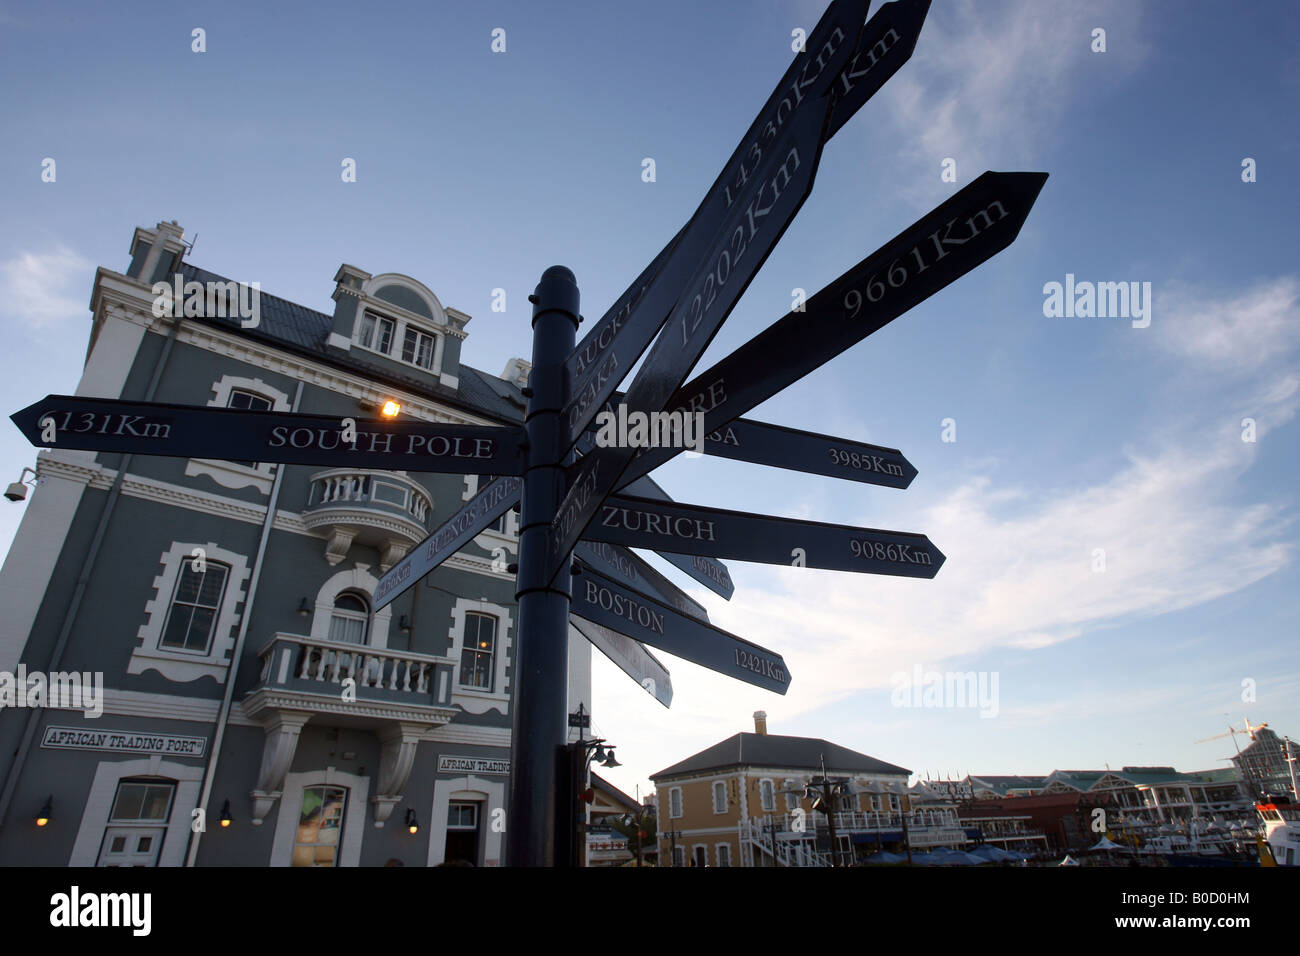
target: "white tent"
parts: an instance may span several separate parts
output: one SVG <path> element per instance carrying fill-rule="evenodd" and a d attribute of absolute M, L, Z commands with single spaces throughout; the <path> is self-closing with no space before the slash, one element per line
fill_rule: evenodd
<path fill-rule="evenodd" d="M 1101 840 L 1095 845 L 1090 848 L 1091 851 L 1122 849 L 1120 845 L 1112 841 L 1107 837 L 1103 836 Z"/>
<path fill-rule="evenodd" d="M 1079 866 L 1080 864 L 1070 856 L 1068 855 L 1057 865 L 1062 866 Z"/>

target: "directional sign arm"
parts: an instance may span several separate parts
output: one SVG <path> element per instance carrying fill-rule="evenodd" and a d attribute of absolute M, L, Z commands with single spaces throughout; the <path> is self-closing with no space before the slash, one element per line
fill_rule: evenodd
<path fill-rule="evenodd" d="M 933 579 L 946 557 L 923 535 L 767 516 L 615 495 L 602 504 L 587 531 L 587 539 L 634 547 L 673 550 L 685 554 L 705 554 L 731 559 L 781 565 Z"/>
<path fill-rule="evenodd" d="M 570 640 L 575 632 L 586 639 L 611 661 L 666 708 L 671 706 L 672 692 L 671 677 L 666 667 L 639 643 L 616 631 L 587 620 L 570 615 Z"/>
<path fill-rule="evenodd" d="M 810 112 L 800 108 L 807 100 L 817 104 L 819 134 L 824 125 L 820 104 L 853 56 L 865 24 L 869 0 L 834 0 L 808 38 L 803 52 L 799 53 L 759 113 L 691 219 L 565 361 L 572 396 L 565 412 L 568 446 L 572 446 L 595 413 L 646 350 L 673 311 L 702 259 L 711 260 L 719 244 L 728 242 L 735 212 L 752 206 L 757 187 L 765 187 L 773 154 L 787 149 L 792 115 Z"/>
<path fill-rule="evenodd" d="M 788 690 L 790 677 L 782 656 L 713 626 L 680 614 L 668 605 L 632 591 L 612 579 L 589 570 L 575 580 L 571 607 L 573 616 L 607 627 L 635 640 L 731 677 L 783 694 Z"/>
<path fill-rule="evenodd" d="M 714 557 L 707 555 L 686 555 L 673 552 L 657 551 L 664 559 L 727 600 L 733 596 L 735 587 L 727 567 Z M 672 498 L 650 477 L 642 477 L 628 484 L 623 493 L 630 496 L 643 497 L 654 501 L 673 502 Z"/>
<path fill-rule="evenodd" d="M 678 390 L 665 407 L 670 410 L 699 410 L 705 413 L 705 430 L 712 433 L 848 349 L 1009 246 L 1017 236 L 1048 176 L 1044 173 L 986 173 L 853 267 L 806 302 L 804 311 L 790 313 Z M 682 449 L 658 448 L 644 450 L 625 471 L 623 481 L 645 474 L 674 457 Z"/>
<path fill-rule="evenodd" d="M 89 450 L 98 452 L 299 464 L 465 474 L 522 475 L 524 432 L 517 426 L 455 425 L 407 420 L 387 421 L 279 412 L 139 402 L 60 395 L 52 395 L 10 416 L 26 437 L 36 447 Z"/>
<path fill-rule="evenodd" d="M 462 548 L 521 499 L 522 479 L 510 475 L 493 481 L 390 569 L 377 584 L 374 596 L 374 608 L 379 611 Z"/>
<path fill-rule="evenodd" d="M 896 449 L 740 418 L 710 433 L 703 443 L 704 454 L 745 462 L 902 489 L 907 488 L 917 474 L 915 467 Z M 640 494 L 632 489 L 635 482 L 623 487 L 630 494 Z"/>
<path fill-rule="evenodd" d="M 601 542 L 580 541 L 575 548 L 575 556 L 582 565 L 592 567 L 622 583 L 674 606 L 683 613 L 700 620 L 708 621 L 707 611 L 632 551 L 626 548 Z"/>

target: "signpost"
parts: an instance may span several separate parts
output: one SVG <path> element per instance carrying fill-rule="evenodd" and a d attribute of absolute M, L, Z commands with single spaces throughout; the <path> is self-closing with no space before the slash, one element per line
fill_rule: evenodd
<path fill-rule="evenodd" d="M 706 610 L 628 549 L 651 548 L 727 599 L 735 589 L 722 559 L 933 579 L 946 558 L 925 536 L 673 503 L 647 474 L 683 448 L 597 446 L 588 427 L 636 362 L 645 360 L 619 402 L 625 413 L 703 412 L 708 455 L 903 489 L 917 472 L 898 450 L 744 419 L 742 414 L 840 354 L 1008 246 L 1015 239 L 1045 181 L 1044 173 L 986 173 L 712 368 L 682 384 L 810 192 L 824 143 L 911 57 L 930 0 L 894 0 L 865 22 L 867 0 L 834 0 L 691 218 L 575 349 L 580 294 L 573 273 L 558 265 L 545 270 L 533 297 L 532 368 L 523 427 L 385 421 L 51 396 L 12 416 L 34 446 L 106 452 L 497 476 L 384 576 L 373 595 L 376 609 L 384 607 L 512 507 L 519 506 L 518 631 L 514 665 L 507 861 L 512 865 L 552 865 L 570 821 L 556 810 L 571 803 L 565 767 L 567 647 L 571 632 L 583 635 L 666 707 L 673 696 L 668 671 L 647 649 L 651 646 L 776 693 L 786 693 L 791 678 L 781 656 L 710 625 Z"/>

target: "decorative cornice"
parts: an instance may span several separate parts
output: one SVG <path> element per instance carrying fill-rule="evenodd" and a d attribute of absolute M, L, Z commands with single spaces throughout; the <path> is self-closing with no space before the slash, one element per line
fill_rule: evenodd
<path fill-rule="evenodd" d="M 245 714 L 257 718 L 267 711 L 274 710 L 309 711 L 315 714 L 330 714 L 414 722 L 424 725 L 449 723 L 457 714 L 456 710 L 437 706 L 405 705 L 399 703 L 358 699 L 349 703 L 336 696 L 322 695 L 305 692 L 261 688 L 246 695 L 242 703 Z"/>

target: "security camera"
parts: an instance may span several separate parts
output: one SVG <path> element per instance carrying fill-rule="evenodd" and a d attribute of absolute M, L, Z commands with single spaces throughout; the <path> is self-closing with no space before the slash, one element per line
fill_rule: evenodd
<path fill-rule="evenodd" d="M 5 493 L 5 497 L 11 501 L 17 502 L 25 500 L 27 493 L 27 486 L 20 481 L 9 484 Z"/>

